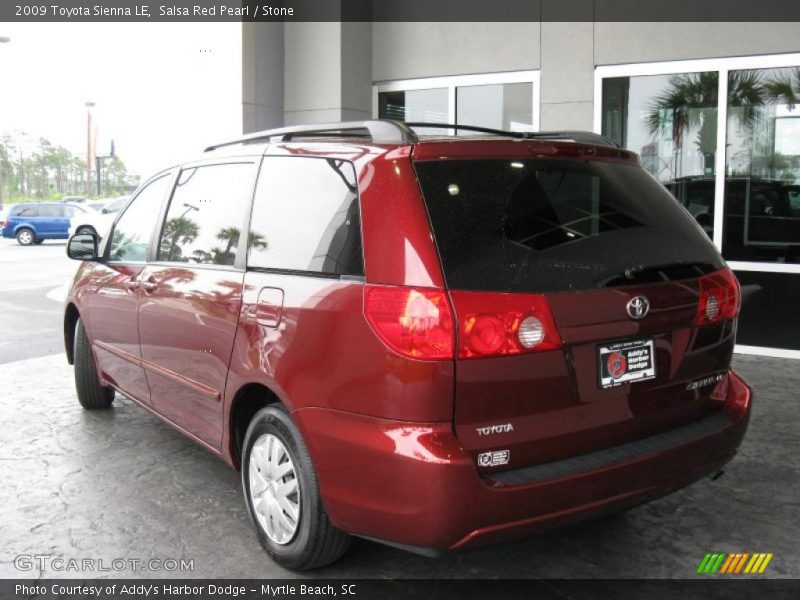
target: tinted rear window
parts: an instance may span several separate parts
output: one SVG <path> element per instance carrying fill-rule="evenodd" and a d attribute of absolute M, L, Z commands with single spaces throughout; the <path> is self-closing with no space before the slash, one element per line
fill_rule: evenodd
<path fill-rule="evenodd" d="M 712 244 L 678 202 L 639 166 L 621 163 L 564 159 L 550 160 L 510 160 L 486 159 L 419 162 L 415 164 L 449 287 L 456 289 L 516 292 L 552 292 L 600 288 L 614 285 L 692 277 L 721 267 L 722 261 Z"/>

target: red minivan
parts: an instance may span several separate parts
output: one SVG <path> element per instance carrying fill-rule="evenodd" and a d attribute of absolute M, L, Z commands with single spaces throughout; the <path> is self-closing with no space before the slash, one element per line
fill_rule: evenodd
<path fill-rule="evenodd" d="M 523 134 L 446 125 L 439 136 L 418 136 L 419 124 L 367 121 L 265 131 L 209 148 L 200 159 L 159 173 L 137 190 L 103 241 L 86 233 L 70 238 L 68 254 L 82 261 L 66 303 L 64 326 L 67 357 L 74 366 L 78 400 L 87 409 L 109 408 L 119 392 L 241 470 L 244 498 L 261 544 L 278 563 L 294 570 L 331 564 L 344 553 L 354 535 L 429 554 L 520 537 L 642 503 L 719 471 L 740 446 L 750 415 L 751 388 L 730 369 L 740 302 L 739 284 L 694 218 L 641 167 L 635 155 L 592 133 Z"/>

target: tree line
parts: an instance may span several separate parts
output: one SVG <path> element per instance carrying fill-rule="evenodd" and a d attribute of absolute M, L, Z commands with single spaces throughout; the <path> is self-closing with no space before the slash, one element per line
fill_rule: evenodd
<path fill-rule="evenodd" d="M 0 202 L 17 202 L 29 200 L 55 200 L 67 196 L 97 195 L 97 184 L 94 173 L 87 187 L 87 171 L 85 158 L 77 156 L 62 146 L 55 145 L 43 137 L 34 142 L 25 132 L 14 135 L 6 134 L 0 135 Z M 119 156 L 102 160 L 101 178 L 102 196 L 113 196 L 129 191 L 131 186 L 135 185 L 137 177 L 130 174 Z"/>

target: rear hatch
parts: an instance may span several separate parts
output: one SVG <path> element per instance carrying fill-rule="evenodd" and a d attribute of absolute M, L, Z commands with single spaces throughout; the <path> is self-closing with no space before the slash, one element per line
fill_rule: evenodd
<path fill-rule="evenodd" d="M 434 233 L 457 322 L 454 426 L 457 436 L 485 470 L 504 470 L 552 461 L 618 445 L 686 424 L 716 408 L 710 394 L 730 363 L 734 340 L 733 305 L 720 305 L 736 293 L 735 283 L 715 248 L 687 212 L 626 152 L 567 144 L 542 145 L 513 142 L 422 143 L 415 148 L 415 167 Z M 710 319 L 697 311 L 706 307 L 700 291 L 722 286 L 709 307 Z"/>

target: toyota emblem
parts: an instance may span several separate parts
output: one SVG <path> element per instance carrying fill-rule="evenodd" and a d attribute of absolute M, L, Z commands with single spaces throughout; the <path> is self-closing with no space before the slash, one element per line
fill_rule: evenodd
<path fill-rule="evenodd" d="M 650 304 L 647 298 L 643 296 L 634 296 L 627 304 L 627 312 L 631 318 L 638 320 L 644 318 L 648 313 L 650 308 Z"/>

